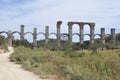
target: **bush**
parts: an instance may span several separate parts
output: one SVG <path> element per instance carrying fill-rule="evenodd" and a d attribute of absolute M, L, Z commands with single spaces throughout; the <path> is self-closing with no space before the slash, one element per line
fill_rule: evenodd
<path fill-rule="evenodd" d="M 107 50 L 111 49 L 115 49 L 116 48 L 115 44 L 110 43 L 106 43 L 106 48 Z"/>
<path fill-rule="evenodd" d="M 86 56 L 84 52 L 80 52 L 72 50 L 65 51 L 53 51 L 55 52 L 51 51 L 41 48 L 43 49 L 35 49 L 33 50 L 29 48 L 20 47 L 14 50 L 16 51 L 11 55 L 10 59 L 13 61 L 17 61 L 15 62 L 22 64 L 24 68 L 30 71 L 32 71 L 37 74 L 41 76 L 54 75 L 58 77 L 56 80 L 119 80 L 120 78 L 120 66 L 119 61 L 120 63 L 120 59 L 119 55 L 120 51 L 119 49 L 117 50 L 98 51 L 98 53 L 101 55 L 90 55 L 89 52 L 86 52 Z"/>
<path fill-rule="evenodd" d="M 67 56 L 71 57 L 71 58 L 84 57 L 85 55 L 85 53 L 83 52 L 78 52 L 73 50 L 70 50 L 66 51 L 63 53 Z"/>
<path fill-rule="evenodd" d="M 7 41 L 5 37 L 4 36 L 0 36 L 0 47 L 3 49 L 7 51 L 8 49 Z"/>
<path fill-rule="evenodd" d="M 91 55 L 97 54 L 97 50 L 99 47 L 99 45 L 97 44 L 91 44 L 90 46 L 89 44 L 89 49 L 92 50 Z"/>

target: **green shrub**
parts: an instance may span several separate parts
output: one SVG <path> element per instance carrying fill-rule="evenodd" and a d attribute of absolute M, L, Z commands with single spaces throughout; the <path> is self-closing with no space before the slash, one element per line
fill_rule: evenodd
<path fill-rule="evenodd" d="M 110 51 L 112 50 L 104 51 L 99 51 L 100 56 L 98 55 L 92 55 L 87 53 L 75 51 L 73 50 L 63 51 L 51 51 L 41 48 L 43 49 L 35 49 L 33 50 L 29 48 L 20 47 L 16 49 L 15 50 L 15 51 L 11 56 L 10 58 L 11 60 L 16 62 L 22 64 L 24 68 L 30 71 L 32 71 L 37 74 L 41 76 L 52 75 L 56 75 L 58 78 L 55 80 L 119 80 L 120 78 L 120 57 L 118 56 L 120 51 L 120 50 Z"/>
<path fill-rule="evenodd" d="M 0 36 L 0 47 L 3 49 L 7 51 L 8 49 L 7 41 L 5 37 L 4 36 Z"/>
<path fill-rule="evenodd" d="M 64 52 L 65 55 L 71 57 L 72 58 L 76 57 L 74 58 L 80 57 L 84 57 L 85 55 L 85 53 L 83 52 L 78 52 L 73 50 L 69 50 Z"/>
<path fill-rule="evenodd" d="M 105 46 L 107 50 L 111 49 L 112 50 L 116 48 L 116 45 L 112 43 L 106 43 L 106 45 Z"/>

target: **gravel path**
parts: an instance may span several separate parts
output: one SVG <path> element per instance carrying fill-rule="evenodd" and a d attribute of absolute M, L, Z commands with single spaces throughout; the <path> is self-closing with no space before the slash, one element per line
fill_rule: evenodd
<path fill-rule="evenodd" d="M 44 80 L 42 79 L 41 79 L 37 76 L 32 73 L 33 72 L 26 71 L 23 69 L 22 69 L 20 65 L 16 64 L 14 64 L 14 63 L 9 61 L 9 59 L 8 59 L 10 55 L 13 51 L 13 49 L 9 47 L 10 52 L 4 53 L 5 54 L 0 54 L 0 80 Z"/>

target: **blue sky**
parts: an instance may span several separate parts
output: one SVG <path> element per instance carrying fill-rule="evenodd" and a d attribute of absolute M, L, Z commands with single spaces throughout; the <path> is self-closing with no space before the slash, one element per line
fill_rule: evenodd
<path fill-rule="evenodd" d="M 96 24 L 95 29 L 95 33 L 99 33 L 100 28 L 102 27 L 106 28 L 106 33 L 110 33 L 110 28 L 116 28 L 116 32 L 119 33 L 120 31 L 120 0 L 0 0 L 0 31 L 6 30 L 10 30 L 15 31 L 15 30 L 19 31 L 20 30 L 19 28 L 21 24 L 25 25 L 25 31 L 33 31 L 33 29 L 35 26 L 38 30 L 38 32 L 44 32 L 45 26 L 49 26 L 50 28 L 50 32 L 56 32 L 56 22 L 59 20 L 63 21 L 63 23 L 61 26 L 61 30 L 63 33 L 68 32 L 68 28 L 67 23 L 69 21 L 88 22 L 95 22 Z M 79 32 L 78 27 L 77 25 L 74 25 L 75 28 L 74 28 L 73 32 Z M 89 31 L 89 27 L 87 26 L 85 26 L 85 31 L 83 32 L 88 33 Z M 75 38 L 74 38 L 75 40 L 77 39 Z"/>

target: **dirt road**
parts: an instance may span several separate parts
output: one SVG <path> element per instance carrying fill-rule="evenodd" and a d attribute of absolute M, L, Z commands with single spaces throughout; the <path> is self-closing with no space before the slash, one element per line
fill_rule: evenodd
<path fill-rule="evenodd" d="M 5 54 L 0 54 L 0 80 L 44 80 L 39 78 L 39 77 L 34 75 L 33 73 L 23 70 L 20 65 L 15 64 L 9 61 L 9 59 L 8 59 L 10 55 L 13 51 L 13 49 L 9 47 L 10 52 L 4 53 Z"/>

